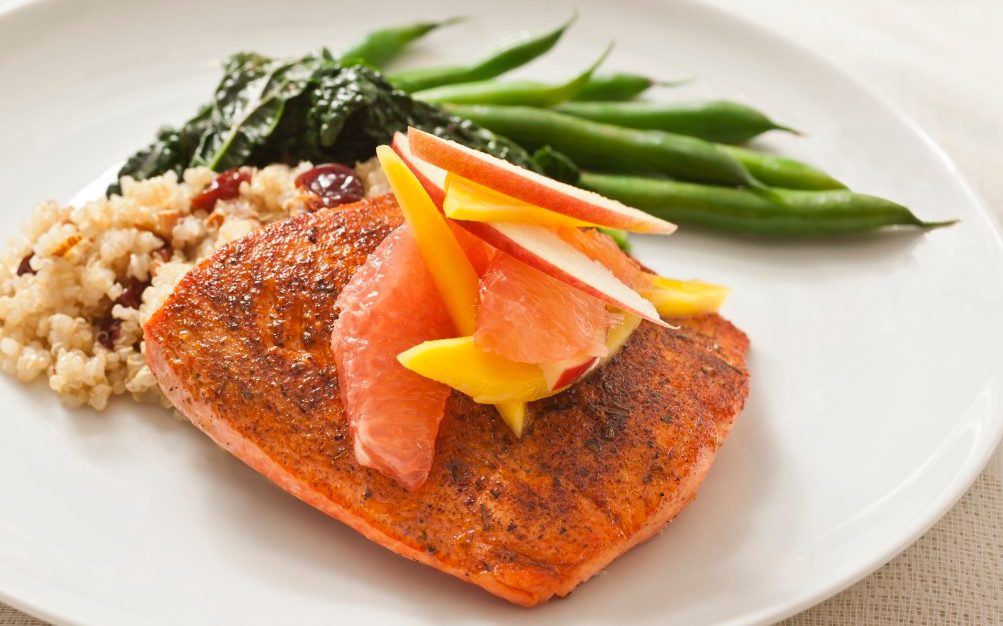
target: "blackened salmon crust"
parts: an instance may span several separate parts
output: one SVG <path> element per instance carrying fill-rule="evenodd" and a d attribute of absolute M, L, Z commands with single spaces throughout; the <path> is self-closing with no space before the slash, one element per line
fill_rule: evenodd
<path fill-rule="evenodd" d="M 454 392 L 441 426 L 433 468 L 425 485 L 410 493 L 382 474 L 356 464 L 341 403 L 330 338 L 336 296 L 355 270 L 401 220 L 394 198 L 386 196 L 336 210 L 319 211 L 276 223 L 228 245 L 190 272 L 145 326 L 147 359 L 165 393 L 198 428 L 279 486 L 391 550 L 478 585 L 517 604 L 529 606 L 569 592 L 629 548 L 658 532 L 692 499 L 748 394 L 747 336 L 718 315 L 670 320 L 678 330 L 643 323 L 620 353 L 597 373 L 563 393 L 530 405 L 531 425 L 521 440 L 515 438 L 492 409 Z"/>

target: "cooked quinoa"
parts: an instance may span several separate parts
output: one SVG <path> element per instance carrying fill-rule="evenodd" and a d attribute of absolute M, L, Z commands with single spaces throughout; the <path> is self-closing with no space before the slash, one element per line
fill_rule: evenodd
<path fill-rule="evenodd" d="M 173 172 L 144 181 L 122 180 L 122 195 L 96 200 L 79 207 L 62 206 L 52 201 L 41 203 L 0 259 L 0 364 L 5 372 L 27 382 L 45 374 L 50 387 L 69 405 L 105 409 L 111 396 L 129 392 L 135 400 L 157 402 L 169 407 L 145 361 L 142 325 L 167 297 L 184 274 L 219 247 L 262 226 L 306 211 L 303 195 L 294 183 L 297 176 L 312 167 L 308 162 L 297 166 L 273 165 L 255 171 L 250 181 L 241 183 L 238 197 L 217 201 L 212 211 L 192 210 L 192 198 L 209 185 L 215 175 L 207 168 L 188 169 L 180 182 Z M 390 190 L 376 159 L 355 166 L 370 197 Z"/>

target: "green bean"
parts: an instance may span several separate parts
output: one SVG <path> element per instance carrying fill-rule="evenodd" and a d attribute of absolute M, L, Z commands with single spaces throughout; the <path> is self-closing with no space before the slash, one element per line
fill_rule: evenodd
<path fill-rule="evenodd" d="M 612 47 L 611 43 L 596 61 L 584 71 L 569 80 L 559 84 L 550 84 L 525 80 L 504 82 L 495 80 L 489 80 L 441 86 L 416 92 L 412 95 L 417 99 L 435 103 L 521 105 L 539 107 L 548 107 L 565 101 L 577 94 L 587 83 L 592 74 L 607 57 Z"/>
<path fill-rule="evenodd" d="M 816 190 L 845 189 L 845 185 L 826 173 L 804 163 L 793 159 L 732 146 L 723 146 L 719 147 L 741 163 L 758 181 L 769 186 L 787 189 Z"/>
<path fill-rule="evenodd" d="M 812 191 L 774 190 L 774 200 L 752 191 L 678 182 L 665 179 L 583 172 L 580 179 L 581 186 L 679 224 L 750 234 L 787 236 L 838 235 L 862 233 L 893 225 L 907 225 L 928 229 L 948 225 L 955 222 L 924 222 L 902 205 L 878 197 L 841 190 Z"/>
<path fill-rule="evenodd" d="M 398 56 L 408 44 L 422 37 L 435 29 L 462 21 L 462 17 L 454 17 L 438 22 L 419 22 L 408 25 L 387 28 L 370 32 L 359 41 L 343 50 L 337 55 L 339 59 L 346 61 L 360 61 L 374 67 L 381 67 Z"/>
<path fill-rule="evenodd" d="M 697 137 L 710 141 L 729 143 L 743 143 L 762 133 L 772 130 L 794 131 L 789 128 L 778 124 L 756 109 L 738 103 L 718 100 L 719 101 L 684 103 L 637 102 L 567 102 L 554 107 L 558 111 L 579 117 L 630 128 L 659 130 Z"/>
<path fill-rule="evenodd" d="M 593 75 L 587 84 L 573 99 L 579 101 L 624 101 L 633 99 L 655 85 L 672 86 L 687 81 L 666 82 L 658 81 L 643 75 L 624 73 L 614 73 L 610 74 Z"/>
<path fill-rule="evenodd" d="M 466 83 L 490 79 L 530 62 L 550 50 L 577 18 L 577 12 L 571 18 L 558 28 L 544 33 L 523 33 L 515 40 L 499 48 L 487 57 L 476 63 L 464 66 L 429 67 L 404 70 L 390 75 L 389 80 L 396 87 L 408 92 L 416 92 L 447 84 Z"/>
<path fill-rule="evenodd" d="M 480 105 L 447 105 L 448 110 L 515 141 L 530 150 L 549 145 L 582 166 L 605 170 L 657 172 L 688 180 L 728 185 L 758 185 L 739 162 L 710 143 L 696 138 L 657 131 L 629 129 L 573 117 L 547 109 Z"/>

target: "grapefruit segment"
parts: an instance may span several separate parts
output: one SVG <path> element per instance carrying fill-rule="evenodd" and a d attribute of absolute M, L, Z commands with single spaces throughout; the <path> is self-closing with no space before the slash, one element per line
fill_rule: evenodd
<path fill-rule="evenodd" d="M 395 359 L 399 352 L 422 342 L 449 337 L 453 332 L 453 324 L 438 294 L 435 284 L 421 259 L 417 244 L 409 228 L 405 226 L 394 231 L 356 272 L 336 300 L 340 314 L 334 325 L 332 339 L 340 391 L 354 440 L 355 455 L 360 464 L 386 473 L 411 490 L 424 483 L 431 467 L 436 435 L 450 391 L 448 386 L 407 370 Z"/>
<path fill-rule="evenodd" d="M 610 318 L 604 302 L 543 273 L 507 254 L 498 252 L 489 264 L 480 286 L 474 337 L 475 345 L 483 350 L 523 363 L 559 362 L 578 356 L 602 356 L 606 353 L 605 340 Z"/>
<path fill-rule="evenodd" d="M 556 230 L 561 238 L 591 259 L 607 267 L 620 281 L 637 290 L 641 290 L 651 286 L 650 276 L 637 261 L 621 250 L 612 237 L 594 229 L 568 228 L 561 228 Z"/>
<path fill-rule="evenodd" d="M 654 306 L 633 289 L 614 276 L 607 267 L 590 259 L 575 247 L 567 243 L 551 229 L 529 224 L 460 222 L 468 231 L 481 238 L 499 250 L 507 253 L 527 264 L 573 287 L 602 300 L 619 309 L 635 313 L 657 325 L 668 326 L 659 316 Z"/>

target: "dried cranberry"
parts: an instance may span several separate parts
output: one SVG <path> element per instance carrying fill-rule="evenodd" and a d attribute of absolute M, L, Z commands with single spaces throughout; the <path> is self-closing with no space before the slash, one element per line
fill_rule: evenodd
<path fill-rule="evenodd" d="M 165 245 L 158 249 L 153 252 L 154 257 L 159 258 L 162 262 L 167 263 L 172 259 L 173 255 L 173 249 L 169 245 L 165 244 Z"/>
<path fill-rule="evenodd" d="M 124 285 L 124 289 L 120 296 L 114 300 L 113 306 L 117 304 L 129 308 L 138 308 L 141 302 L 141 297 L 144 290 L 149 285 L 149 281 L 142 281 L 133 277 L 129 277 Z"/>
<path fill-rule="evenodd" d="M 30 263 L 35 253 L 31 252 L 22 259 L 15 273 L 19 276 L 26 274 L 36 274 L 35 270 L 31 267 Z"/>
<path fill-rule="evenodd" d="M 299 175 L 295 182 L 299 188 L 311 194 L 306 203 L 309 209 L 329 208 L 363 199 L 365 190 L 361 179 L 353 169 L 344 165 L 336 163 L 330 163 L 317 166 Z"/>
<path fill-rule="evenodd" d="M 114 345 L 121 333 L 122 320 L 113 317 L 112 311 L 115 305 L 121 305 L 128 308 L 139 308 L 143 291 L 150 285 L 149 281 L 142 281 L 130 276 L 125 283 L 123 291 L 111 304 L 107 312 L 99 323 L 99 331 L 97 337 L 98 342 L 110 350 L 114 350 Z"/>
<path fill-rule="evenodd" d="M 192 199 L 192 206 L 197 209 L 211 210 L 218 200 L 225 200 L 238 197 L 241 183 L 250 181 L 252 176 L 250 171 L 238 168 L 233 168 L 219 173 L 207 187 Z"/>
<path fill-rule="evenodd" d="M 98 334 L 97 338 L 98 342 L 109 350 L 114 350 L 115 344 L 121 333 L 121 320 L 116 319 L 112 319 Z"/>

